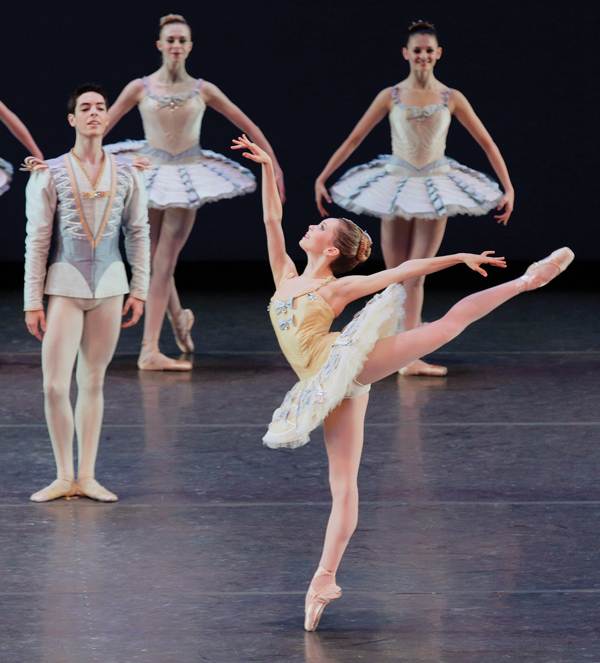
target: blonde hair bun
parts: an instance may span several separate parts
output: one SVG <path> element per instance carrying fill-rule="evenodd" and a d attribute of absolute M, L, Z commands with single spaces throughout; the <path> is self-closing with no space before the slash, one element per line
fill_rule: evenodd
<path fill-rule="evenodd" d="M 369 235 L 364 231 L 362 231 L 362 235 L 356 255 L 356 259 L 361 263 L 367 260 L 371 253 L 372 241 Z"/>
<path fill-rule="evenodd" d="M 187 21 L 182 15 L 176 14 L 168 14 L 168 15 L 161 17 L 159 23 L 159 28 L 162 29 L 166 25 L 170 23 L 182 23 L 187 25 Z"/>

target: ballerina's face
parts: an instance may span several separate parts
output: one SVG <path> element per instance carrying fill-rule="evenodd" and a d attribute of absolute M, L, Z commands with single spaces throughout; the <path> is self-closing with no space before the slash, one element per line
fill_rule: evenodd
<path fill-rule="evenodd" d="M 159 39 L 156 43 L 158 49 L 162 54 L 164 62 L 175 64 L 186 60 L 193 46 L 191 39 L 191 30 L 186 24 L 178 23 L 171 23 L 162 28 Z"/>
<path fill-rule="evenodd" d="M 406 47 L 402 50 L 404 58 L 410 62 L 411 71 L 422 72 L 432 71 L 437 61 L 441 58 L 442 50 L 434 36 L 430 34 L 417 34 L 410 37 Z"/>
<path fill-rule="evenodd" d="M 72 127 L 74 127 L 79 134 L 87 137 L 100 136 L 104 135 L 109 121 L 108 111 L 106 101 L 102 95 L 96 92 L 90 91 L 80 95 L 77 99 L 74 113 L 68 115 L 68 120 Z"/>
<path fill-rule="evenodd" d="M 307 253 L 319 255 L 325 253 L 332 256 L 333 259 L 339 254 L 339 250 L 334 246 L 334 242 L 339 220 L 335 218 L 327 218 L 317 225 L 310 225 L 306 233 L 299 242 L 300 247 Z"/>

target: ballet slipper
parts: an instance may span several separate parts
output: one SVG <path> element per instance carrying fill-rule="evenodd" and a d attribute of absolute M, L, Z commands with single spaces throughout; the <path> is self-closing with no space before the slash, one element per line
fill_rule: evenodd
<path fill-rule="evenodd" d="M 402 368 L 398 371 L 400 375 L 407 376 L 424 376 L 441 377 L 446 376 L 448 371 L 447 367 L 427 363 L 421 360 L 417 360 Z"/>
<path fill-rule="evenodd" d="M 160 352 L 156 344 L 152 342 L 143 341 L 141 350 L 137 365 L 140 370 L 159 371 L 190 371 L 193 366 L 191 362 L 186 360 L 179 360 L 170 358 Z"/>
<path fill-rule="evenodd" d="M 522 283 L 522 291 L 530 291 L 542 287 L 546 285 L 564 271 L 574 259 L 574 252 L 566 246 L 553 252 L 543 260 L 532 263 L 528 268 L 523 276 L 519 279 Z M 551 266 L 556 270 L 543 269 Z M 543 271 L 546 275 L 541 275 Z M 554 271 L 549 275 L 548 273 Z"/>
<path fill-rule="evenodd" d="M 54 500 L 63 497 L 71 497 L 76 495 L 77 488 L 74 479 L 62 479 L 58 478 L 48 486 L 30 496 L 31 501 L 40 503 Z"/>
<path fill-rule="evenodd" d="M 318 567 L 307 593 L 305 601 L 305 616 L 304 627 L 306 631 L 315 631 L 318 625 L 324 609 L 327 604 L 341 597 L 342 591 L 340 587 L 335 584 L 335 574 L 326 570 L 322 567 Z M 327 575 L 331 577 L 331 582 L 325 585 L 322 589 L 318 591 L 313 588 L 313 583 L 323 575 Z"/>
<path fill-rule="evenodd" d="M 105 488 L 92 477 L 78 477 L 76 487 L 76 494 L 78 495 L 87 497 L 91 499 L 103 502 L 116 502 L 119 498 L 110 491 Z"/>
<path fill-rule="evenodd" d="M 182 353 L 192 353 L 194 350 L 194 344 L 192 340 L 190 332 L 195 320 L 193 313 L 190 309 L 181 309 L 178 314 L 173 317 L 167 310 L 167 316 L 170 322 L 173 332 L 175 340 L 179 348 Z"/>

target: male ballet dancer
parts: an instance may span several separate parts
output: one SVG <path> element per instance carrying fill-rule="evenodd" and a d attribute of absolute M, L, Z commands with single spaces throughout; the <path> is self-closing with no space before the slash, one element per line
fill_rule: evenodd
<path fill-rule="evenodd" d="M 106 369 L 114 354 L 121 327 L 129 327 L 137 323 L 143 312 L 150 276 L 150 248 L 145 183 L 138 166 L 103 151 L 102 138 L 109 121 L 107 98 L 99 86 L 89 84 L 79 87 L 69 99 L 67 119 L 76 132 L 75 147 L 60 157 L 36 164 L 26 190 L 27 233 L 25 263 L 25 319 L 29 332 L 42 341 L 42 362 L 46 418 L 57 468 L 57 480 L 30 497 L 33 502 L 45 502 L 64 496 L 83 495 L 101 501 L 115 501 L 119 498 L 95 481 L 95 466 L 104 407 L 103 384 Z M 130 288 L 119 248 L 120 228 L 124 230 L 126 254 L 133 273 Z M 78 395 L 74 414 L 70 400 L 70 387 L 76 357 Z M 78 451 L 78 474 L 75 482 L 73 451 L 74 429 L 77 435 Z M 45 274 L 52 234 L 55 238 L 55 251 Z M 43 305 L 43 293 L 49 295 L 47 316 Z M 121 318 L 130 311 L 132 317 L 121 325 Z M 124 293 L 129 293 L 123 308 Z"/>

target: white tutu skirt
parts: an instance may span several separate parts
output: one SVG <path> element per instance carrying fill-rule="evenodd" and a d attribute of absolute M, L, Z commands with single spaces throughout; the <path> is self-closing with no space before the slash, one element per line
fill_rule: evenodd
<path fill-rule="evenodd" d="M 357 214 L 367 214 L 382 218 L 394 217 L 432 219 L 460 214 L 473 215 L 483 215 L 498 206 L 503 194 L 497 183 L 485 174 L 462 165 L 452 159 L 444 157 L 419 170 L 394 155 L 380 155 L 377 159 L 347 171 L 331 189 L 331 197 L 340 207 Z"/>
<path fill-rule="evenodd" d="M 330 412 L 351 392 L 369 354 L 379 339 L 401 332 L 404 313 L 403 304 L 406 294 L 404 288 L 398 284 L 393 284 L 372 298 L 344 329 L 334 343 L 325 364 L 314 376 L 298 382 L 287 394 L 281 406 L 274 412 L 272 421 L 262 442 L 270 448 L 296 448 L 308 443 L 310 432 L 321 425 Z"/>
<path fill-rule="evenodd" d="M 198 208 L 207 203 L 227 198 L 231 198 L 253 192 L 256 188 L 256 179 L 248 169 L 220 154 L 195 146 L 178 155 L 173 156 L 168 153 L 149 146 L 145 140 L 139 141 L 129 140 L 105 146 L 106 151 L 129 158 L 147 156 L 152 163 L 153 169 L 145 171 L 146 182 L 150 208 L 163 209 L 173 207 L 193 209 Z"/>
<path fill-rule="evenodd" d="M 8 162 L 0 158 L 0 196 L 4 193 L 10 188 L 10 184 L 14 171 L 13 166 Z"/>

